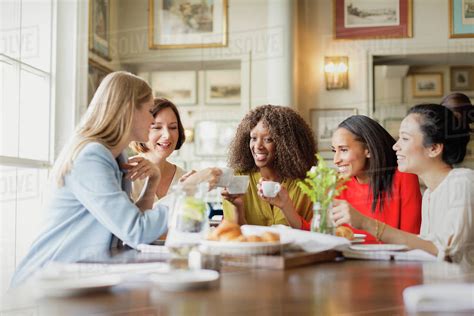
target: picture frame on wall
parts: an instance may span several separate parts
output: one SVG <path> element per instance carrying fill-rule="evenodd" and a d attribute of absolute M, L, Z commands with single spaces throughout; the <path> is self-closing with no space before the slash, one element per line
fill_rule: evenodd
<path fill-rule="evenodd" d="M 112 70 L 101 64 L 97 62 L 92 59 L 89 59 L 88 66 L 88 103 L 89 105 L 91 101 L 94 94 L 103 78 L 113 71 Z"/>
<path fill-rule="evenodd" d="M 465 38 L 474 37 L 474 0 L 449 0 L 449 4 L 450 10 L 449 9 L 450 29 L 450 38 Z"/>
<path fill-rule="evenodd" d="M 149 0 L 149 29 L 148 36 L 149 48 L 154 49 L 198 48 L 211 47 L 222 47 L 227 46 L 228 18 L 228 0 Z"/>
<path fill-rule="evenodd" d="M 150 78 L 154 97 L 164 98 L 168 99 L 177 105 L 195 105 L 197 102 L 197 76 L 196 71 L 156 71 L 151 73 Z"/>
<path fill-rule="evenodd" d="M 457 66 L 453 67 L 450 67 L 450 91 L 463 91 L 474 90 L 474 67 L 470 66 Z"/>
<path fill-rule="evenodd" d="M 228 70 L 208 70 L 205 74 L 205 104 L 232 104 L 239 105 L 241 102 L 241 73 L 239 69 L 232 69 Z"/>
<path fill-rule="evenodd" d="M 443 96 L 443 73 L 419 73 L 412 75 L 412 91 L 413 97 L 439 97 Z"/>
<path fill-rule="evenodd" d="M 197 121 L 195 125 L 194 147 L 196 156 L 215 157 L 222 157 L 227 156 L 228 147 L 232 139 L 234 138 L 239 122 L 232 120 L 215 121 L 207 120 L 203 120 L 201 121 Z"/>
<path fill-rule="evenodd" d="M 101 57 L 107 60 L 111 60 L 110 55 L 110 51 L 109 47 L 110 43 L 110 0 L 89 0 L 89 50 Z"/>
<path fill-rule="evenodd" d="M 337 39 L 366 39 L 389 38 L 405 38 L 412 37 L 412 0 L 380 0 L 376 1 L 358 0 L 333 0 L 334 14 L 334 37 Z"/>
<path fill-rule="evenodd" d="M 358 113 L 356 108 L 343 109 L 335 108 L 333 109 L 310 109 L 310 118 L 311 126 L 315 134 L 315 139 L 317 144 L 318 152 L 331 151 L 331 140 L 334 133 L 340 123 L 345 119 Z"/>

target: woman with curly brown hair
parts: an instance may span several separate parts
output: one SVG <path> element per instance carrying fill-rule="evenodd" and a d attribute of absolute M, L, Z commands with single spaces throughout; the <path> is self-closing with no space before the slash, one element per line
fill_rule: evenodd
<path fill-rule="evenodd" d="M 310 200 L 297 186 L 297 182 L 305 177 L 306 173 L 316 162 L 315 156 L 316 148 L 312 130 L 299 114 L 290 108 L 281 106 L 263 105 L 252 110 L 246 115 L 239 125 L 235 136 L 230 146 L 228 162 L 230 167 L 234 169 L 238 174 L 247 174 L 250 178 L 250 184 L 246 193 L 242 195 L 230 195 L 226 189 L 222 194 L 225 200 L 223 205 L 225 218 L 232 219 L 240 224 L 250 224 L 267 226 L 277 224 L 289 225 L 294 228 L 301 228 L 312 218 L 312 204 Z M 268 180 L 281 183 L 281 191 L 273 198 L 263 196 L 259 183 L 264 180 Z"/>

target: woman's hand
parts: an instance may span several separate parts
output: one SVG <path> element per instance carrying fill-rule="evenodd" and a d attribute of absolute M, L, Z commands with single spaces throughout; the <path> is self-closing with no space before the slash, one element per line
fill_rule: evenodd
<path fill-rule="evenodd" d="M 209 182 L 209 190 L 214 189 L 220 178 L 222 174 L 222 170 L 219 168 L 207 168 L 199 171 L 193 171 L 189 172 L 183 176 L 180 180 L 185 186 L 189 184 L 192 185 L 196 185 L 203 182 Z"/>
<path fill-rule="evenodd" d="M 235 207 L 243 206 L 243 198 L 244 194 L 230 194 L 227 189 L 228 188 L 224 188 L 221 192 L 221 196 L 226 200 L 233 204 Z"/>
<path fill-rule="evenodd" d="M 128 159 L 128 162 L 121 164 L 121 167 L 128 171 L 124 178 L 134 181 L 138 179 L 144 179 L 148 177 L 150 181 L 159 182 L 161 175 L 160 171 L 157 165 L 143 157 L 137 156 Z"/>
<path fill-rule="evenodd" d="M 331 211 L 332 217 L 337 227 L 343 224 L 348 224 L 354 227 L 359 229 L 361 228 L 364 216 L 345 200 L 339 200 L 335 199 L 333 202 L 333 207 Z"/>
<path fill-rule="evenodd" d="M 264 200 L 271 204 L 283 210 L 289 208 L 289 206 L 292 206 L 292 202 L 287 190 L 282 184 L 280 190 L 275 197 L 267 197 L 263 195 L 263 192 L 261 184 L 263 181 L 267 181 L 263 178 L 261 178 L 258 183 L 257 185 L 257 189 L 259 197 Z"/>

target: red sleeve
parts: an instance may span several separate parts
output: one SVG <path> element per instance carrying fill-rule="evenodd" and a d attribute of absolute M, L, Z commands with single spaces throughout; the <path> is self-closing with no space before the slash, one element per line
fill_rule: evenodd
<path fill-rule="evenodd" d="M 310 223 L 311 223 L 310 221 L 306 221 L 303 217 L 299 217 L 301 218 L 301 222 L 302 226 L 301 225 L 301 230 L 310 231 L 310 227 L 311 227 Z"/>
<path fill-rule="evenodd" d="M 400 228 L 401 230 L 416 234 L 419 234 L 420 230 L 421 222 L 421 207 L 422 199 L 418 177 L 417 175 L 405 173 L 400 173 L 400 177 L 399 192 L 401 198 L 400 223 Z"/>

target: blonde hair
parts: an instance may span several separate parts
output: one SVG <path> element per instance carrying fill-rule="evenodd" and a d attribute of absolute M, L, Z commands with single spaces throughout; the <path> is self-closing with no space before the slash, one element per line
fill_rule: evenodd
<path fill-rule="evenodd" d="M 76 129 L 73 136 L 69 142 L 61 152 L 53 168 L 52 174 L 59 186 L 64 186 L 64 176 L 71 170 L 74 160 L 85 145 L 91 142 L 98 142 L 111 149 L 121 143 L 131 133 L 134 109 L 138 109 L 152 97 L 152 91 L 149 85 L 142 79 L 130 73 L 122 71 L 118 71 L 110 74 L 105 77 L 100 84 L 91 101 L 87 110 Z"/>

